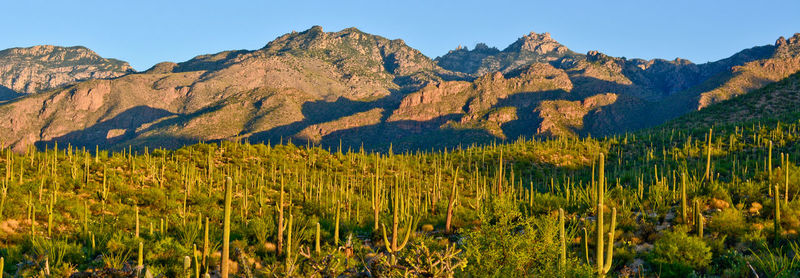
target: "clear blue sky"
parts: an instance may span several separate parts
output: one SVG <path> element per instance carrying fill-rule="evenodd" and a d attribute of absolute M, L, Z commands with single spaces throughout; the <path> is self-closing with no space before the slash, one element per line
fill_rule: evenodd
<path fill-rule="evenodd" d="M 235 49 L 258 49 L 281 34 L 308 29 L 314 25 L 321 25 L 327 31 L 334 31 L 353 26 L 367 32 L 390 38 L 401 38 L 430 57 L 440 56 L 459 45 L 473 46 L 480 41 L 502 49 L 529 31 L 550 32 L 555 39 L 577 52 L 596 50 L 615 56 L 673 59 L 678 56 L 697 62 L 711 61 L 726 57 L 742 49 L 758 45 L 771 44 L 780 36 L 789 36 L 800 31 L 800 1 L 738 1 L 677 0 L 665 1 L 643 0 L 621 1 L 381 1 L 279 1 L 133 1 L 68 1 L 12 0 L 0 4 L 0 49 L 41 44 L 50 44 L 66 46 L 81 45 L 91 48 L 103 56 L 129 61 L 136 70 L 144 70 L 161 61 L 181 62 L 197 55 Z"/>

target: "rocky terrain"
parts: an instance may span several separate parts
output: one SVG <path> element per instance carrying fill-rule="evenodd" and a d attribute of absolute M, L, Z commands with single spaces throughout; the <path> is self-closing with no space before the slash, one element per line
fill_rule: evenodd
<path fill-rule="evenodd" d="M 24 96 L 0 105 L 0 126 L 8 131 L 0 135 L 0 140 L 18 150 L 60 142 L 89 147 L 155 146 L 174 147 L 199 141 L 218 140 L 280 141 L 292 139 L 296 142 L 382 149 L 392 144 L 395 149 L 435 148 L 516 138 L 520 136 L 553 136 L 600 135 L 657 125 L 686 113 L 741 95 L 787 77 L 800 69 L 800 33 L 788 39 L 781 38 L 774 44 L 747 49 L 720 61 L 698 64 L 685 60 L 647 60 L 612 57 L 596 51 L 578 54 L 557 42 L 548 34 L 529 33 L 501 51 L 481 44 L 471 50 L 461 47 L 433 60 L 398 39 L 392 40 L 350 28 L 335 32 L 326 32 L 316 26 L 307 31 L 285 34 L 257 50 L 239 50 L 199 56 L 182 63 L 161 63 L 144 72 L 132 73 L 124 62 L 90 66 L 108 71 L 72 76 L 75 80 L 87 80 L 49 91 Z M 45 58 L 58 55 L 40 54 Z M 0 61 L 0 69 L 8 65 Z"/>
<path fill-rule="evenodd" d="M 0 92 L 4 100 L 20 94 L 28 94 L 40 92 L 84 80 L 110 78 L 117 77 L 134 71 L 128 63 L 113 59 L 103 58 L 91 50 L 81 46 L 71 47 L 63 47 L 47 45 L 40 45 L 27 48 L 13 48 L 0 51 Z"/>

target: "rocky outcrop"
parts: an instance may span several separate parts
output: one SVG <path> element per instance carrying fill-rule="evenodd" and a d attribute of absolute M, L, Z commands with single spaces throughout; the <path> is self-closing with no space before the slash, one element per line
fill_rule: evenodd
<path fill-rule="evenodd" d="M 19 93 L 29 94 L 43 91 L 59 87 L 79 81 L 93 79 L 114 78 L 134 71 L 127 63 L 113 59 L 103 58 L 87 48 L 78 46 L 74 47 L 62 47 L 47 45 L 42 45 L 26 48 L 13 48 L 0 51 L 0 85 Z"/>
<path fill-rule="evenodd" d="M 574 136 L 583 129 L 585 116 L 589 113 L 615 103 L 619 96 L 610 92 L 589 97 L 582 101 L 550 100 L 544 101 L 535 109 L 542 121 L 537 131 L 538 134 L 553 136 Z"/>
<path fill-rule="evenodd" d="M 508 52 L 512 51 L 517 52 L 530 52 L 550 59 L 555 61 L 555 57 L 559 57 L 567 54 L 570 50 L 553 39 L 548 32 L 542 34 L 538 34 L 534 32 L 530 32 L 528 35 L 524 36 L 507 47 L 504 51 Z"/>
<path fill-rule="evenodd" d="M 489 47 L 483 43 L 478 43 L 473 50 L 469 50 L 468 47 L 462 47 L 460 46 L 454 50 L 449 51 L 446 55 L 436 58 L 436 63 L 443 68 L 455 71 L 473 74 L 478 72 L 482 68 L 484 59 L 485 59 L 491 56 L 498 55 L 501 51 L 494 47 Z"/>
<path fill-rule="evenodd" d="M 533 63 L 544 63 L 554 61 L 564 57 L 570 57 L 578 55 L 552 38 L 549 33 L 538 34 L 533 31 L 527 35 L 523 36 L 503 50 L 499 51 L 495 48 L 489 48 L 484 44 L 480 43 L 471 51 L 465 48 L 460 48 L 435 59 L 438 64 L 445 69 L 473 74 L 478 76 L 497 71 L 504 72 L 508 72 L 522 68 Z"/>

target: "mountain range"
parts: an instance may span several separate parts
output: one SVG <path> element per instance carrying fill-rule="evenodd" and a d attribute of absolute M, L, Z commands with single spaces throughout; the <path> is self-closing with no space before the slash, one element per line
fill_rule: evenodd
<path fill-rule="evenodd" d="M 595 51 L 576 53 L 552 38 L 549 33 L 525 35 L 503 50 L 479 44 L 471 50 L 463 46 L 433 60 L 399 39 L 392 40 L 351 28 L 328 33 L 316 25 L 307 31 L 284 34 L 257 50 L 236 50 L 198 56 L 182 63 L 162 62 L 143 72 L 134 72 L 126 62 L 101 57 L 85 47 L 38 46 L 0 50 L 0 115 L 1 141 L 19 151 L 58 142 L 87 147 L 120 148 L 128 146 L 175 147 L 200 141 L 227 140 L 247 140 L 251 142 L 284 141 L 382 149 L 392 145 L 395 150 L 430 149 L 535 136 L 597 136 L 651 127 L 789 78 L 800 69 L 800 34 L 778 39 L 775 44 L 748 48 L 720 61 L 696 64 L 684 59 L 649 60 L 614 57 Z"/>

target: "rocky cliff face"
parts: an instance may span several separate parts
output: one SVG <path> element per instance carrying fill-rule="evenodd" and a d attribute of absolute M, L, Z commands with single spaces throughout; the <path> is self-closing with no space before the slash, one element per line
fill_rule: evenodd
<path fill-rule="evenodd" d="M 84 47 L 62 47 L 46 45 L 41 45 L 27 48 L 13 48 L 0 51 L 0 86 L 17 93 L 26 94 L 40 92 L 84 80 L 117 77 L 134 71 L 126 62 L 101 57 L 94 52 Z"/>
<path fill-rule="evenodd" d="M 741 94 L 800 70 L 798 36 L 779 40 L 776 44 L 748 49 L 720 61 L 696 65 L 686 60 L 647 60 L 612 57 L 596 51 L 580 54 L 574 53 L 545 34 L 530 33 L 501 51 L 481 44 L 473 50 L 458 49 L 433 61 L 400 40 L 391 40 L 350 28 L 335 32 L 326 32 L 316 26 L 308 30 L 283 35 L 261 49 L 230 51 L 198 56 L 183 63 L 161 63 L 144 72 L 129 74 L 112 79 L 90 80 L 0 104 L 0 128 L 9 131 L 0 134 L 0 140 L 20 151 L 28 146 L 64 142 L 91 147 L 155 146 L 174 147 L 203 140 L 247 139 L 253 142 L 293 139 L 321 144 L 384 149 L 391 143 L 395 149 L 426 149 L 525 136 L 553 136 L 598 135 L 652 126 L 709 104 Z"/>

